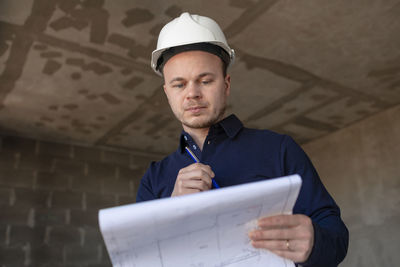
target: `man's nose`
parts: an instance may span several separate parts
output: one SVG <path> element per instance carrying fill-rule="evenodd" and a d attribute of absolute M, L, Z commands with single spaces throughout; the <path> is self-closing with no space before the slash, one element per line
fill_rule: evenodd
<path fill-rule="evenodd" d="M 201 89 L 199 85 L 195 83 L 191 82 L 192 83 L 188 83 L 187 88 L 187 98 L 201 98 L 202 94 L 201 93 Z"/>

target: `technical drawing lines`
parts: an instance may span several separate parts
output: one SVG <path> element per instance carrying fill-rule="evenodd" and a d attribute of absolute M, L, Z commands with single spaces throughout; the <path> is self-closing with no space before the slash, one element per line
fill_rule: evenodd
<path fill-rule="evenodd" d="M 254 266 L 273 267 L 294 266 L 293 262 L 284 259 L 268 251 L 254 248 L 248 236 L 248 232 L 256 228 L 259 217 L 290 213 L 297 198 L 301 183 L 301 178 L 297 175 L 277 179 L 251 183 L 195 194 L 188 196 L 158 200 L 101 210 L 99 214 L 99 222 L 113 265 L 119 267 L 137 267 L 141 266 L 164 267 L 241 267 Z"/>

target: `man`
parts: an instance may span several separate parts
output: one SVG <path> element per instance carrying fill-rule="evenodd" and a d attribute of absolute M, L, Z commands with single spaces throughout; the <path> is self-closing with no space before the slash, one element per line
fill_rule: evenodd
<path fill-rule="evenodd" d="M 173 112 L 182 125 L 183 129 L 178 150 L 159 162 L 153 162 L 141 181 L 136 202 L 195 193 L 212 189 L 214 182 L 223 187 L 293 174 L 300 174 L 303 181 L 301 190 L 292 215 L 280 215 L 267 218 L 261 218 L 258 222 L 259 228 L 248 234 L 255 248 L 265 249 L 305 266 L 337 266 L 346 255 L 348 243 L 348 232 L 340 217 L 340 210 L 324 187 L 310 161 L 303 151 L 290 137 L 265 130 L 246 129 L 235 115 L 225 116 L 226 101 L 230 93 L 230 76 L 226 72 L 235 57 L 217 23 L 210 18 L 184 13 L 163 27 L 160 33 L 157 46 L 152 56 L 152 66 L 155 72 L 164 77 L 164 90 Z M 193 163 L 193 156 L 188 153 L 187 149 L 199 159 L 199 163 Z"/>

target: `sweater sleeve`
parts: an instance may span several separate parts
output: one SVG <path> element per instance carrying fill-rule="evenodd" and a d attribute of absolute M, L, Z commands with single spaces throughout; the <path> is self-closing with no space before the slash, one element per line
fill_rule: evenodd
<path fill-rule="evenodd" d="M 153 189 L 151 181 L 153 180 L 154 174 L 155 164 L 153 161 L 150 166 L 147 170 L 145 174 L 143 176 L 140 182 L 140 183 L 136 197 L 136 203 L 144 201 L 152 200 L 156 199 L 156 198 L 153 192 Z"/>
<path fill-rule="evenodd" d="M 343 260 L 347 253 L 348 243 L 348 231 L 341 218 L 339 208 L 322 183 L 317 173 L 310 160 L 303 150 L 296 144 L 292 138 L 285 136 L 282 142 L 281 149 L 281 165 L 285 175 L 298 174 L 302 177 L 302 186 L 294 208 L 293 213 L 308 215 L 312 219 L 314 230 L 314 246 L 310 255 L 306 262 L 300 263 L 300 265 L 313 267 L 322 266 L 327 267 L 336 266 Z"/>

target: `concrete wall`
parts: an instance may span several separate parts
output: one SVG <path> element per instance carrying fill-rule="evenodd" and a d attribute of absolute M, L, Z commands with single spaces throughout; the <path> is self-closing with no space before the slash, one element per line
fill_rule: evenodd
<path fill-rule="evenodd" d="M 138 182 L 144 170 L 155 157 L 146 157 L 142 155 L 40 141 L 0 135 L 0 267 L 29 266 L 81 266 L 92 267 L 111 266 L 98 228 L 97 213 L 100 208 L 134 202 Z M 400 262 L 400 219 L 400 105 L 335 133 L 303 146 L 318 170 L 323 181 L 342 209 L 343 218 L 350 230 L 350 246 L 348 255 L 342 266 L 398 266 Z"/>
<path fill-rule="evenodd" d="M 325 185 L 341 207 L 343 217 L 350 231 L 350 243 L 348 255 L 341 266 L 400 266 L 400 211 L 400 105 L 379 114 L 303 146 L 304 150 L 308 153 L 319 173 Z"/>
<path fill-rule="evenodd" d="M 134 202 L 139 181 L 150 158 L 140 157 L 127 153 L 33 140 L 7 136 L 0 136 L 0 267 L 37 266 L 66 266 L 75 267 L 79 266 L 92 267 L 111 266 L 98 226 L 98 209 Z"/>

